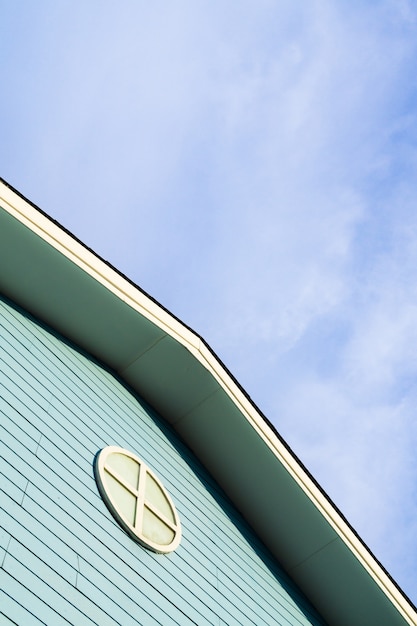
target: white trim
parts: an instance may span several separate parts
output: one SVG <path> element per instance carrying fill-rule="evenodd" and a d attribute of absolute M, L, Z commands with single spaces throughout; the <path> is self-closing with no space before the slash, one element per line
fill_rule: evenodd
<path fill-rule="evenodd" d="M 150 468 L 135 454 L 118 446 L 106 446 L 96 456 L 94 462 L 94 474 L 99 491 L 108 509 L 120 526 L 135 540 L 143 546 L 155 552 L 165 554 L 174 551 L 180 544 L 182 533 L 180 520 L 174 504 L 161 482 Z M 142 526 L 137 523 L 142 521 L 145 507 L 149 509 L 153 514 L 160 518 L 163 523 L 172 530 L 174 537 L 171 543 L 165 545 L 154 542 L 143 533 Z M 110 474 L 114 479 L 136 498 L 134 524 L 130 523 L 120 511 L 117 503 L 109 492 L 106 486 L 106 472 Z M 139 484 L 135 486 L 129 485 L 122 476 L 110 469 L 106 464 L 110 455 L 117 453 L 132 459 L 137 463 L 139 474 Z M 146 500 L 146 479 L 147 475 L 151 476 L 160 489 L 167 501 L 174 517 L 174 523 L 166 519 L 164 515 L 159 515 L 154 506 L 148 506 Z"/>

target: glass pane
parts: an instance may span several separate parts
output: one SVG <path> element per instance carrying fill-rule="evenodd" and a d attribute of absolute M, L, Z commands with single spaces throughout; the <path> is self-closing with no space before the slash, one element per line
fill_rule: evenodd
<path fill-rule="evenodd" d="M 173 540 L 176 534 L 168 527 L 148 509 L 144 506 L 143 515 L 143 522 L 142 533 L 145 538 L 159 545 L 169 545 Z"/>
<path fill-rule="evenodd" d="M 107 457 L 105 465 L 112 468 L 124 478 L 128 484 L 129 484 L 136 490 L 138 486 L 139 466 L 135 460 L 121 453 L 114 452 Z"/>
<path fill-rule="evenodd" d="M 111 499 L 117 513 L 123 516 L 133 527 L 135 519 L 136 497 L 131 494 L 131 493 L 109 474 L 105 471 L 104 475 L 105 479 L 105 488 Z"/>
<path fill-rule="evenodd" d="M 162 513 L 165 517 L 173 522 L 175 521 L 174 515 L 170 505 L 163 491 L 156 481 L 152 477 L 151 475 L 147 473 L 146 477 L 145 500 L 150 502 L 156 509 Z"/>

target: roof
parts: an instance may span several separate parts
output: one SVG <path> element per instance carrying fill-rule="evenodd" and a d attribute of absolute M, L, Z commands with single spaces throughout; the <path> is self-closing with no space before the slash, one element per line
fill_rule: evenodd
<path fill-rule="evenodd" d="M 9 298 L 111 368 L 159 412 L 181 436 L 220 485 L 269 549 L 330 625 L 400 626 L 417 624 L 416 609 L 364 544 L 346 520 L 202 338 L 182 323 L 142 290 L 91 251 L 62 227 L 0 179 L 0 291 Z"/>

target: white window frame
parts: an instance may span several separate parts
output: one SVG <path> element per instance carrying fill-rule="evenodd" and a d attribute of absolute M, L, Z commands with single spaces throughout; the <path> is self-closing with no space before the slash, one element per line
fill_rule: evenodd
<path fill-rule="evenodd" d="M 176 549 L 181 541 L 182 531 L 179 516 L 171 499 L 161 482 L 148 466 L 135 454 L 123 448 L 116 446 L 107 446 L 96 455 L 94 463 L 94 472 L 97 485 L 101 496 L 110 512 L 123 529 L 135 540 L 145 547 L 157 553 L 169 553 Z M 106 473 L 110 474 L 117 482 L 136 498 L 134 526 L 118 509 L 118 505 L 106 488 Z M 174 537 L 171 543 L 166 545 L 156 543 L 144 535 L 142 531 L 143 512 L 146 508 L 159 518 L 163 523 L 173 531 Z M 106 464 L 108 457 L 114 453 L 118 453 L 134 460 L 139 466 L 139 479 L 137 487 L 131 485 L 117 472 Z M 150 502 L 146 499 L 146 480 L 147 475 L 151 476 L 161 490 L 173 513 L 174 522 L 169 519 Z"/>

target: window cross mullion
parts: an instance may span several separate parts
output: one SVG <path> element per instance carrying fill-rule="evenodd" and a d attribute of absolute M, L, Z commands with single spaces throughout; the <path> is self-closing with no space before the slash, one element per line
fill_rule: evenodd
<path fill-rule="evenodd" d="M 104 470 L 109 474 L 116 480 L 125 488 L 136 497 L 138 496 L 138 490 L 136 489 L 123 478 L 119 473 L 109 466 L 105 465 Z"/>
<path fill-rule="evenodd" d="M 162 513 L 161 513 L 159 509 L 155 508 L 153 504 L 145 499 L 144 504 L 147 509 L 148 509 L 165 524 L 168 526 L 175 532 L 177 528 L 177 524 L 168 518 Z"/>

